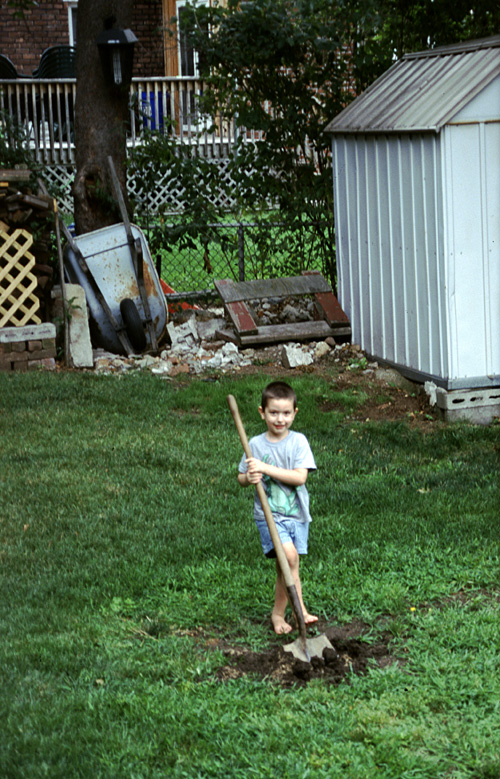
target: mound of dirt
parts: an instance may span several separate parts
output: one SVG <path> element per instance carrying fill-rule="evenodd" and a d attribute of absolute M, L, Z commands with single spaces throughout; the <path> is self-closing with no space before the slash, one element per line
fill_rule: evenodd
<path fill-rule="evenodd" d="M 346 680 L 352 675 L 365 674 L 370 667 L 382 668 L 399 661 L 389 649 L 390 634 L 383 634 L 375 643 L 365 639 L 367 627 L 358 623 L 340 627 L 325 627 L 320 625 L 318 630 L 329 638 L 334 649 L 325 649 L 321 658 L 314 658 L 308 663 L 297 659 L 283 649 L 281 644 L 261 652 L 255 652 L 239 647 L 217 645 L 229 662 L 217 671 L 216 676 L 219 681 L 223 682 L 247 676 L 265 679 L 282 687 L 303 686 L 312 680 L 317 679 L 328 685 L 337 685 Z"/>

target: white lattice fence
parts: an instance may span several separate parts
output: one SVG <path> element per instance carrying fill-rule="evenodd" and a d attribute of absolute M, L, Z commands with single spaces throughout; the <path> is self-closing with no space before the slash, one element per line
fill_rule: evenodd
<path fill-rule="evenodd" d="M 57 197 L 58 207 L 61 212 L 67 214 L 72 214 L 74 210 L 73 197 L 71 189 L 75 174 L 75 170 L 72 166 L 55 165 L 44 167 L 43 172 L 44 177 L 50 185 L 49 188 L 51 192 L 57 192 Z"/>
<path fill-rule="evenodd" d="M 157 180 L 153 189 L 144 188 L 132 175 L 128 179 L 128 191 L 130 196 L 135 199 L 140 206 L 149 209 L 152 214 L 162 210 L 174 213 L 182 211 L 184 207 L 184 189 L 179 182 L 173 182 L 167 175 Z M 73 214 L 74 207 L 71 189 L 75 173 L 75 168 L 68 166 L 44 166 L 43 173 L 45 178 L 53 187 L 57 188 L 57 197 L 59 210 L 66 214 Z M 235 204 L 235 200 L 227 196 L 222 189 L 214 198 L 214 205 L 230 210 Z M 225 184 L 230 184 L 231 180 L 230 174 L 228 169 L 229 161 L 223 158 L 216 159 L 212 162 L 219 167 L 222 173 L 222 178 Z"/>
<path fill-rule="evenodd" d="M 156 180 L 154 189 L 149 189 L 141 184 L 138 179 L 128 176 L 128 192 L 143 209 L 148 208 L 153 214 L 159 211 L 180 212 L 185 208 L 185 191 L 180 182 L 173 181 L 168 174 Z M 223 189 L 214 195 L 214 206 L 225 208 L 229 210 L 236 205 L 236 199 L 228 198 Z M 224 184 L 230 185 L 231 179 L 229 168 L 229 159 L 214 159 L 212 163 L 219 168 Z"/>

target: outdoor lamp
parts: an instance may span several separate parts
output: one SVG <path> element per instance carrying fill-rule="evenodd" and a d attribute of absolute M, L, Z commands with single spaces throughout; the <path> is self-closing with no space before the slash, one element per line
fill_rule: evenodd
<path fill-rule="evenodd" d="M 130 84 L 132 77 L 134 45 L 138 40 L 133 32 L 129 29 L 112 28 L 103 30 L 99 35 L 96 42 L 99 49 L 102 65 L 106 80 L 114 87 L 122 87 L 127 88 Z"/>

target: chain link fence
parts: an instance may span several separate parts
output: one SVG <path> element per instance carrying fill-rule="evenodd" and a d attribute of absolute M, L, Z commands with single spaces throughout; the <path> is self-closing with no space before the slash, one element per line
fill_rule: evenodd
<path fill-rule="evenodd" d="M 291 224 L 269 221 L 252 222 L 248 221 L 198 225 L 194 224 L 165 224 L 146 229 L 149 247 L 160 276 L 170 287 L 179 292 L 197 291 L 212 289 L 214 280 L 228 278 L 237 281 L 300 275 L 304 270 L 319 270 L 334 287 L 334 242 L 327 237 L 333 234 L 333 228 L 326 224 L 299 222 Z"/>

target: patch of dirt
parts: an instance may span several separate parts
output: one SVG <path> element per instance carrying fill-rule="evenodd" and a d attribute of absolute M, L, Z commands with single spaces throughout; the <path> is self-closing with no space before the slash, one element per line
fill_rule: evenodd
<path fill-rule="evenodd" d="M 302 373 L 307 373 L 322 377 L 332 382 L 334 389 L 339 392 L 346 392 L 364 397 L 362 402 L 356 405 L 348 416 L 348 420 L 358 422 L 381 421 L 403 421 L 414 427 L 430 429 L 442 420 L 439 409 L 430 406 L 429 399 L 421 385 L 410 381 L 401 376 L 397 371 L 381 367 L 375 362 L 371 363 L 358 346 L 345 343 L 341 349 L 336 349 L 311 365 L 287 370 L 281 365 L 280 352 L 281 346 L 270 346 L 257 351 L 252 365 L 239 369 L 238 375 L 243 376 L 258 373 L 269 376 L 269 380 L 281 378 L 293 384 L 293 378 Z M 335 402 L 326 401 L 319 406 L 321 412 L 346 411 L 341 401 Z"/>
<path fill-rule="evenodd" d="M 413 388 L 408 388 L 393 386 L 384 381 L 374 377 L 370 380 L 364 375 L 348 375 L 340 374 L 335 383 L 338 391 L 349 390 L 354 393 L 362 393 L 367 398 L 350 414 L 350 419 L 357 421 L 404 421 L 412 425 L 427 427 L 441 419 L 439 410 L 430 406 L 428 397 L 418 384 Z M 343 408 L 342 404 L 326 403 L 320 407 L 324 413 L 335 409 L 339 410 Z"/>
<path fill-rule="evenodd" d="M 212 639 L 208 644 L 221 650 L 228 662 L 216 672 L 216 677 L 221 683 L 244 677 L 257 677 L 286 688 L 293 686 L 304 686 L 310 681 L 318 679 L 328 685 L 338 685 L 349 678 L 353 674 L 365 674 L 370 667 L 383 668 L 400 661 L 390 651 L 389 644 L 391 637 L 390 633 L 384 634 L 374 643 L 364 640 L 363 636 L 368 632 L 368 626 L 355 622 L 349 625 L 338 627 L 317 626 L 319 633 L 327 636 L 333 647 L 324 649 L 322 657 L 313 657 L 310 663 L 297 659 L 289 652 L 285 652 L 281 644 L 261 652 L 254 652 L 244 648 L 225 644 Z M 282 643 L 291 643 L 297 636 L 295 632 Z"/>

